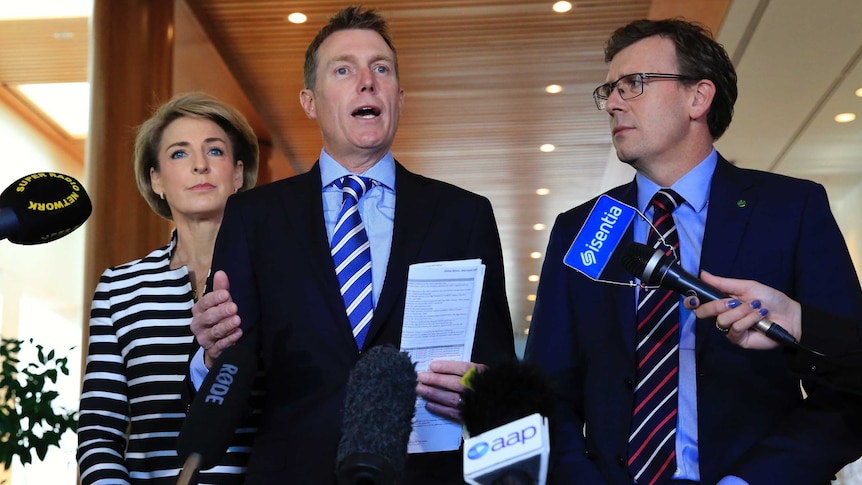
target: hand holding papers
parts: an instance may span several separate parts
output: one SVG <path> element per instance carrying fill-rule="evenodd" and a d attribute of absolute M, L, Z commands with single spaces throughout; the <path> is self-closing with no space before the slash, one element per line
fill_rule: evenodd
<path fill-rule="evenodd" d="M 423 263 L 411 265 L 408 275 L 405 312 L 402 330 L 401 350 L 408 352 L 415 363 L 417 372 L 427 371 L 432 360 L 470 361 L 483 283 L 485 267 L 479 259 L 471 260 Z M 409 453 L 458 450 L 462 434 L 461 425 L 432 414 L 426 410 L 424 400 L 419 397 L 408 447 Z"/>

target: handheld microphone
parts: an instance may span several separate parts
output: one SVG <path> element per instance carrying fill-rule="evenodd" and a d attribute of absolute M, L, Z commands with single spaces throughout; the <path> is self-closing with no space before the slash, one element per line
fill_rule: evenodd
<path fill-rule="evenodd" d="M 33 245 L 53 241 L 67 235 L 82 225 L 92 213 L 92 204 L 82 185 L 75 179 L 70 176 L 53 172 L 38 172 L 23 177 L 14 182 L 0 194 L 0 239 L 7 239 L 14 244 Z"/>
<path fill-rule="evenodd" d="M 731 297 L 727 294 L 685 271 L 678 262 L 659 249 L 653 249 L 643 244 L 637 243 L 631 243 L 625 250 L 621 259 L 624 268 L 643 283 L 650 286 L 657 286 L 686 295 L 694 292 L 702 303 Z M 764 317 L 754 325 L 755 329 L 782 345 L 793 347 L 799 347 L 798 343 L 794 337 L 782 327 Z"/>
<path fill-rule="evenodd" d="M 178 480 L 177 485 L 188 485 L 198 470 L 210 468 L 218 463 L 229 447 L 235 432 L 247 415 L 249 398 L 257 371 L 257 354 L 251 346 L 238 344 L 225 349 L 210 369 L 193 402 L 179 434 L 177 442 L 177 452 L 184 465 Z"/>
<path fill-rule="evenodd" d="M 350 374 L 346 388 L 342 433 L 337 452 L 336 473 L 339 485 L 373 485 L 394 484 L 404 467 L 407 456 L 408 441 L 412 427 L 411 423 L 415 412 L 417 376 L 414 365 L 407 353 L 400 351 L 391 345 L 374 346 L 362 354 Z"/>
<path fill-rule="evenodd" d="M 465 384 L 467 388 L 462 394 L 460 409 L 465 428 L 471 437 L 464 442 L 464 477 L 467 482 L 476 485 L 528 485 L 545 483 L 550 449 L 548 422 L 554 418 L 555 394 L 551 382 L 540 368 L 524 362 L 506 362 L 471 375 Z"/>

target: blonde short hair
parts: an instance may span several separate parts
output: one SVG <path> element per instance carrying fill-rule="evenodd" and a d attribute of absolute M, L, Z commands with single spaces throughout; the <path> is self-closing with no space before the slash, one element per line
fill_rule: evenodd
<path fill-rule="evenodd" d="M 178 94 L 156 109 L 152 116 L 139 127 L 135 141 L 134 156 L 134 168 L 139 191 L 153 210 L 159 215 L 168 220 L 172 219 L 171 210 L 166 200 L 160 198 L 153 190 L 150 175 L 151 169 L 159 172 L 158 151 L 162 135 L 166 127 L 175 120 L 184 117 L 193 117 L 211 120 L 224 130 L 232 146 L 235 165 L 240 159 L 243 163 L 243 183 L 240 192 L 251 188 L 256 184 L 259 162 L 259 147 L 257 138 L 245 117 L 238 110 L 208 94 L 199 92 Z"/>

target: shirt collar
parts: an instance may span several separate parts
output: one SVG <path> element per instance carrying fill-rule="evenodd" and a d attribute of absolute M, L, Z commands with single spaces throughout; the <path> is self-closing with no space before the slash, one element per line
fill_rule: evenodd
<path fill-rule="evenodd" d="M 698 213 L 704 209 L 708 201 L 712 177 L 717 163 L 717 153 L 714 147 L 708 156 L 670 187 L 684 198 L 686 202 Z M 637 172 L 636 179 L 638 190 L 638 209 L 644 214 L 647 210 L 652 197 L 661 187 L 641 174 Z"/>
<path fill-rule="evenodd" d="M 395 160 L 390 149 L 380 160 L 367 170 L 359 175 L 370 178 L 393 191 L 395 190 Z M 322 187 L 327 187 L 340 178 L 351 174 L 352 173 L 340 164 L 327 153 L 325 149 L 322 149 L 319 159 L 320 166 Z"/>

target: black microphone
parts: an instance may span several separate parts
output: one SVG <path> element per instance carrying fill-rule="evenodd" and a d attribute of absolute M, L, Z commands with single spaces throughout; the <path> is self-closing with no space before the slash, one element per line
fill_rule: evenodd
<path fill-rule="evenodd" d="M 236 431 L 248 414 L 248 402 L 257 371 L 257 355 L 252 346 L 237 344 L 224 350 L 211 368 L 196 395 L 181 429 L 177 442 L 177 452 L 184 465 L 177 484 L 188 485 L 198 470 L 210 468 L 217 464 L 229 447 Z"/>
<path fill-rule="evenodd" d="M 471 483 L 502 485 L 526 485 L 544 483 L 550 446 L 547 434 L 547 421 L 554 421 L 555 407 L 555 394 L 553 385 L 543 370 L 533 364 L 521 361 L 502 363 L 472 374 L 465 381 L 466 390 L 462 394 L 459 407 L 463 424 L 471 438 L 464 443 L 464 460 L 465 480 Z M 538 414 L 547 419 L 543 424 L 540 418 L 534 418 L 538 425 L 522 419 Z"/>
<path fill-rule="evenodd" d="M 643 244 L 633 242 L 627 246 L 621 259 L 624 268 L 643 283 L 649 286 L 657 286 L 686 295 L 694 292 L 701 302 L 706 302 L 731 297 L 727 294 L 685 271 L 677 261 L 659 249 L 653 249 Z M 754 325 L 755 329 L 780 344 L 795 348 L 799 346 L 795 338 L 782 327 L 764 317 Z"/>
<path fill-rule="evenodd" d="M 92 203 L 83 187 L 76 179 L 64 174 L 52 172 L 38 172 L 23 177 L 14 182 L 0 194 L 0 239 L 7 239 L 14 244 L 33 245 L 53 241 L 67 235 L 82 225 L 92 213 Z"/>
<path fill-rule="evenodd" d="M 336 473 L 339 485 L 373 485 L 394 484 L 404 467 L 406 461 L 408 444 L 416 403 L 417 376 L 414 364 L 406 353 L 400 351 L 391 345 L 380 345 L 365 351 L 351 371 L 346 388 L 342 433 L 337 452 L 336 462 L 337 466 Z"/>

